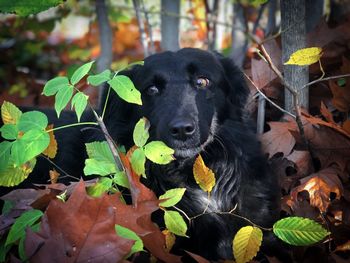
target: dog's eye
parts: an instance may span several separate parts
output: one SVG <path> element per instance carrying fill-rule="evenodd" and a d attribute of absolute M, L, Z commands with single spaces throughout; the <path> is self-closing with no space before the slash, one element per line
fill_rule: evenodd
<path fill-rule="evenodd" d="M 159 89 L 155 86 L 154 85 L 149 87 L 148 87 L 146 91 L 148 95 L 153 96 L 159 94 Z"/>
<path fill-rule="evenodd" d="M 208 87 L 210 83 L 209 79 L 202 77 L 201 77 L 197 79 L 196 84 L 197 88 L 203 88 L 201 89 Z"/>

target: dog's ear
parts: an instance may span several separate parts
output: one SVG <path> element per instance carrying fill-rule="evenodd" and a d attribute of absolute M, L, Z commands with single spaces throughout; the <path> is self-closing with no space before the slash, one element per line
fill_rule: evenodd
<path fill-rule="evenodd" d="M 249 93 L 249 89 L 245 80 L 243 73 L 233 62 L 230 58 L 223 57 L 222 55 L 218 55 L 219 60 L 223 67 L 225 76 L 225 79 L 229 86 L 229 89 L 226 91 L 229 101 L 243 112 L 248 98 Z"/>

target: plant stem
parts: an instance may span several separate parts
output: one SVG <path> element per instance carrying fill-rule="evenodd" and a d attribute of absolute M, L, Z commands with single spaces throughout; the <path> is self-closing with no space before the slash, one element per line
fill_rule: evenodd
<path fill-rule="evenodd" d="M 80 123 L 74 123 L 58 127 L 50 129 L 46 131 L 48 133 L 54 131 L 60 130 L 61 129 L 68 128 L 76 126 L 89 125 L 98 125 L 98 123 L 94 122 L 82 122 Z"/>

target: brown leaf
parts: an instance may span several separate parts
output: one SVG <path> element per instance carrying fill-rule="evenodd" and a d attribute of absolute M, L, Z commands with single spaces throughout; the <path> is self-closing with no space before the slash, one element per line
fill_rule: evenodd
<path fill-rule="evenodd" d="M 323 102 L 321 102 L 321 106 L 320 109 L 321 113 L 326 120 L 331 123 L 334 123 L 335 124 L 332 113 L 330 112 Z"/>
<path fill-rule="evenodd" d="M 56 156 L 58 147 L 57 144 L 57 140 L 56 142 L 55 136 L 53 132 L 54 131 L 50 131 L 49 134 L 50 138 L 50 142 L 48 146 L 43 153 L 45 155 L 52 159 Z M 46 127 L 46 130 L 50 130 L 53 129 L 53 124 L 51 124 Z"/>
<path fill-rule="evenodd" d="M 296 124 L 290 121 L 287 122 L 270 122 L 268 123 L 271 129 L 271 130 L 265 133 L 261 137 L 262 147 L 264 152 L 268 153 L 270 158 L 275 154 L 281 151 L 287 157 L 292 150 L 294 146 L 296 141 L 294 137 L 290 132 L 290 130 L 295 130 Z"/>
<path fill-rule="evenodd" d="M 57 183 L 58 178 L 60 175 L 60 173 L 59 173 L 54 169 L 49 171 L 50 179 L 51 183 L 53 184 Z"/>
<path fill-rule="evenodd" d="M 311 174 L 309 173 L 312 172 L 313 167 L 312 166 L 312 162 L 310 153 L 307 151 L 300 151 L 294 150 L 291 154 L 286 157 L 289 160 L 295 164 L 297 170 L 297 174 L 300 176 Z"/>
<path fill-rule="evenodd" d="M 209 263 L 211 262 L 206 259 L 196 254 L 192 253 L 188 251 L 185 252 L 190 255 L 197 263 Z"/>
<path fill-rule="evenodd" d="M 175 235 L 171 232 L 168 230 L 166 229 L 162 231 L 163 235 L 165 236 L 166 246 L 165 248 L 168 253 L 172 248 L 175 243 L 176 239 Z"/>
<path fill-rule="evenodd" d="M 341 245 L 337 246 L 338 247 L 334 250 L 337 251 L 350 251 L 350 240 L 345 243 Z"/>
<path fill-rule="evenodd" d="M 342 128 L 346 133 L 350 134 L 350 119 L 347 120 L 343 123 Z"/>
<path fill-rule="evenodd" d="M 350 89 L 346 87 L 339 87 L 335 81 L 329 81 L 329 86 L 331 90 L 333 95 L 332 102 L 335 108 L 342 112 L 348 112 L 350 109 Z"/>
<path fill-rule="evenodd" d="M 169 254 L 164 249 L 165 244 L 163 235 L 151 220 L 151 213 L 158 209 L 158 200 L 141 201 L 135 206 L 127 205 L 121 202 L 119 194 L 109 195 L 104 195 L 99 198 L 94 198 L 87 195 L 84 182 L 80 182 L 76 187 L 67 202 L 63 203 L 62 201 L 56 199 L 51 202 L 41 221 L 41 228 L 38 233 L 34 233 L 28 229 L 25 245 L 27 255 L 33 255 L 32 261 L 37 262 L 46 262 L 47 258 L 57 262 L 86 262 L 90 260 L 97 262 L 117 262 L 128 254 L 133 243 L 133 241 L 122 238 L 116 235 L 114 227 L 116 224 L 121 225 L 132 230 L 138 234 L 143 241 L 145 246 L 159 259 L 170 262 L 170 261 L 177 262 L 177 257 Z"/>
<path fill-rule="evenodd" d="M 301 185 L 297 187 L 293 190 L 291 194 L 292 200 L 297 200 L 297 194 L 302 191 L 308 191 L 310 199 L 310 204 L 315 207 L 319 208 L 321 212 L 326 212 L 327 209 L 330 203 L 330 194 L 335 193 L 338 200 L 341 196 L 343 191 L 343 187 L 341 182 L 338 177 L 339 170 L 333 167 L 329 167 L 329 168 L 322 170 L 317 173 L 311 175 L 300 180 Z"/>

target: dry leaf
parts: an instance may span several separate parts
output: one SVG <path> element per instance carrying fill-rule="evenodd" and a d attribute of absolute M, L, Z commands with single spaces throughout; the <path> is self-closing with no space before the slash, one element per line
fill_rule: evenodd
<path fill-rule="evenodd" d="M 200 154 L 196 159 L 194 164 L 193 167 L 193 172 L 195 180 L 202 190 L 210 193 L 212 189 L 215 185 L 216 179 L 215 181 L 215 176 L 212 170 L 207 167 L 204 162 Z"/>
<path fill-rule="evenodd" d="M 336 247 L 335 251 L 350 251 L 350 240 L 345 243 Z"/>
<path fill-rule="evenodd" d="M 326 120 L 331 123 L 334 123 L 335 124 L 332 113 L 330 112 L 323 102 L 321 102 L 321 106 L 320 109 L 321 113 Z"/>
<path fill-rule="evenodd" d="M 57 144 L 57 140 L 56 142 L 55 136 L 53 131 L 50 131 L 49 134 L 50 138 L 50 142 L 48 146 L 43 153 L 45 155 L 52 159 L 56 156 L 58 147 Z M 53 124 L 51 124 L 46 127 L 46 130 L 50 130 L 53 129 Z"/>
<path fill-rule="evenodd" d="M 60 172 L 59 174 L 55 169 L 49 171 L 50 178 L 50 182 L 53 184 L 57 183 L 58 177 L 60 176 Z"/>
<path fill-rule="evenodd" d="M 167 252 L 171 252 L 170 251 L 175 243 L 176 239 L 175 235 L 171 232 L 168 230 L 166 229 L 162 231 L 162 232 L 165 237 L 165 248 Z"/>

